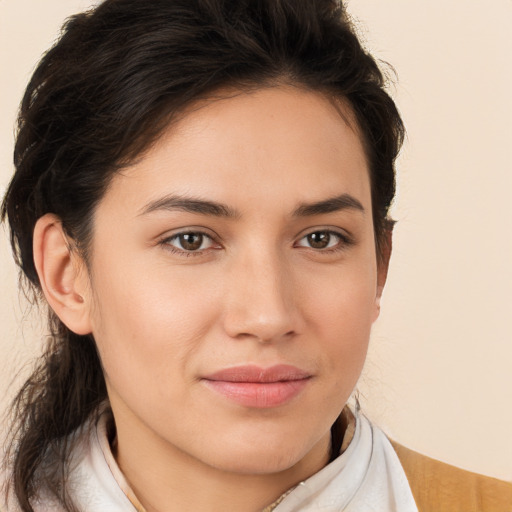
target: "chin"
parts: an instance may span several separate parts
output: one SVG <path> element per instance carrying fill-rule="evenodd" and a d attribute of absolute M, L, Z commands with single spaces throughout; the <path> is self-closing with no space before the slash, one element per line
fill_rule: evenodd
<path fill-rule="evenodd" d="M 265 438 L 258 440 L 253 439 L 249 442 L 245 441 L 241 443 L 232 442 L 228 450 L 218 445 L 217 453 L 211 453 L 209 458 L 212 466 L 227 472 L 251 475 L 262 475 L 282 472 L 292 468 L 311 455 L 314 459 L 322 451 L 317 449 L 319 443 L 309 442 L 296 436 L 287 436 L 286 439 L 280 438 L 271 439 Z M 320 455 L 321 460 L 326 459 Z M 328 449 L 328 444 L 325 451 Z"/>
<path fill-rule="evenodd" d="M 225 460 L 220 464 L 215 465 L 217 468 L 227 472 L 245 475 L 265 475 L 279 473 L 288 470 L 297 464 L 301 460 L 301 456 L 294 456 L 289 453 L 285 454 L 275 453 L 276 452 L 263 454 L 260 452 L 257 458 L 251 455 L 239 454 L 233 459 Z"/>

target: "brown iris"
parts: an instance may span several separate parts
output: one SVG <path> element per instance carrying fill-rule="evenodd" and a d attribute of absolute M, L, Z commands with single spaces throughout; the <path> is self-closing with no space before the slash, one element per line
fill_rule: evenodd
<path fill-rule="evenodd" d="M 329 244 L 331 240 L 331 233 L 324 231 L 316 232 L 307 235 L 307 239 L 309 244 L 312 248 L 318 249 L 322 249 L 326 248 Z"/>
<path fill-rule="evenodd" d="M 184 250 L 191 251 L 195 251 L 199 249 L 202 245 L 204 237 L 201 233 L 186 233 L 184 234 L 180 234 L 178 238 L 181 246 Z"/>

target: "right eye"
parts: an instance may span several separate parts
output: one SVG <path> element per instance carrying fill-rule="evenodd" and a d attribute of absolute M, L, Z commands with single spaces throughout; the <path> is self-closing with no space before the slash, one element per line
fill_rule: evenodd
<path fill-rule="evenodd" d="M 163 240 L 162 243 L 168 247 L 174 252 L 179 253 L 189 253 L 186 255 L 193 253 L 198 253 L 205 251 L 214 247 L 214 241 L 209 235 L 199 232 L 188 231 L 176 234 Z"/>

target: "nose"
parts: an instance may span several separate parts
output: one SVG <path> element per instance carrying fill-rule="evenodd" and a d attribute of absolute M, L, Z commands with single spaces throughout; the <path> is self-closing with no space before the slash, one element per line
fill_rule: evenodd
<path fill-rule="evenodd" d="M 300 331 L 300 316 L 293 292 L 294 284 L 292 273 L 285 263 L 276 256 L 260 252 L 232 263 L 229 275 L 229 280 L 226 284 L 223 321 L 225 333 L 234 338 L 252 338 L 260 342 L 275 342 L 292 337 Z"/>

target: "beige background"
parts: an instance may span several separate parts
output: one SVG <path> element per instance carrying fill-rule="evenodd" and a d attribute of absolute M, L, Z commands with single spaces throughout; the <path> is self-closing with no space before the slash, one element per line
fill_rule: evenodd
<path fill-rule="evenodd" d="M 512 480 L 512 159 L 511 154 L 512 0 L 450 0 L 350 0 L 349 7 L 368 46 L 378 58 L 391 62 L 399 74 L 399 84 L 393 91 L 408 127 L 409 138 L 399 164 L 399 192 L 393 215 L 399 220 L 396 230 L 393 259 L 381 317 L 374 330 L 369 361 L 359 387 L 365 410 L 399 441 L 425 453 L 469 469 Z M 16 107 L 35 62 L 56 37 L 63 18 L 90 5 L 88 0 L 0 0 L 0 192 L 4 191 L 11 173 L 12 136 Z M 15 372 L 40 345 L 39 329 L 26 313 L 28 307 L 16 294 L 17 280 L 5 233 L 0 233 L 0 281 L 2 288 L 0 304 L 0 407 L 4 406 L 7 386 Z"/>

